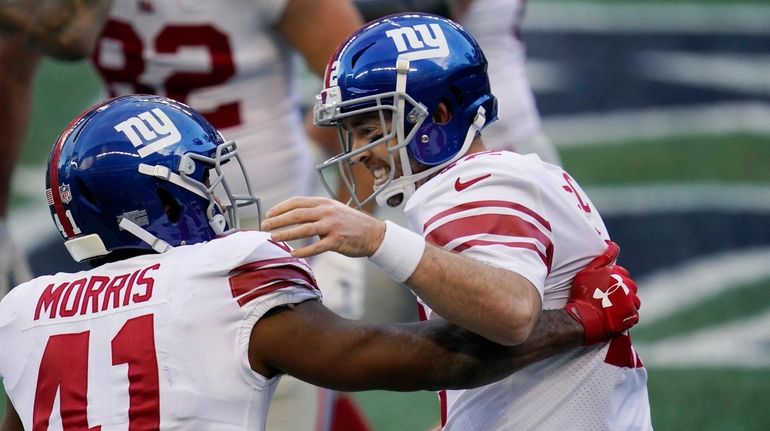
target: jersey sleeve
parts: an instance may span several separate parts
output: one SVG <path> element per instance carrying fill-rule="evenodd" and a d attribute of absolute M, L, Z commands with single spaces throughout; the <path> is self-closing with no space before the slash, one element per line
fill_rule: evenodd
<path fill-rule="evenodd" d="M 310 299 L 320 299 L 321 295 L 311 269 L 305 260 L 290 256 L 291 248 L 287 244 L 275 242 L 269 239 L 269 235 L 259 232 L 241 233 L 245 240 L 245 247 L 240 250 L 238 257 L 231 266 L 228 278 L 231 294 L 241 308 L 248 310 L 248 314 L 259 317 L 274 307 L 301 302 Z"/>
<path fill-rule="evenodd" d="M 530 281 L 538 290 L 542 298 L 546 278 L 550 270 L 553 257 L 553 234 L 550 223 L 545 214 L 538 189 L 531 181 L 504 163 L 494 163 L 491 154 L 488 160 L 477 163 L 460 164 L 455 168 L 443 173 L 444 178 L 425 196 L 417 220 L 426 240 L 447 250 L 459 253 L 517 273 Z"/>

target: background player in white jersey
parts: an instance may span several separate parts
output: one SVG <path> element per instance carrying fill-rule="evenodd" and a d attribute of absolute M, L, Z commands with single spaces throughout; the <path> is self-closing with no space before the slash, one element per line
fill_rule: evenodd
<path fill-rule="evenodd" d="M 341 126 L 346 152 L 321 166 L 346 168 L 349 163 L 364 163 L 375 177 L 376 202 L 392 207 L 402 205 L 413 232 L 324 198 L 293 198 L 269 210 L 262 228 L 274 231 L 274 241 L 319 235 L 320 240 L 293 253 L 302 257 L 332 249 L 351 256 L 367 256 L 397 281 L 405 281 L 419 298 L 426 319 L 437 315 L 500 344 L 515 345 L 526 340 L 543 310 L 560 309 L 568 299 L 568 289 L 579 268 L 604 250 L 609 237 L 600 216 L 582 190 L 565 171 L 532 155 L 486 150 L 479 131 L 497 118 L 496 101 L 490 91 L 484 54 L 469 33 L 451 21 L 432 15 L 407 14 L 388 17 L 362 28 L 331 58 L 315 111 L 317 123 Z M 543 429 L 642 430 L 651 428 L 646 371 L 626 334 L 604 344 L 571 351 L 530 366 L 505 380 L 477 389 L 442 392 L 442 411 L 447 430 Z M 631 289 L 619 281 L 609 288 L 593 290 L 593 296 L 609 310 Z"/>
<path fill-rule="evenodd" d="M 241 144 L 241 156 L 252 174 L 259 174 L 262 179 L 256 190 L 265 205 L 271 205 L 292 196 L 310 194 L 314 180 L 312 152 L 303 128 L 295 82 L 298 51 L 315 74 L 322 75 L 327 60 L 339 43 L 363 22 L 349 0 L 95 0 L 65 8 L 62 0 L 49 0 L 43 3 L 35 2 L 26 12 L 9 15 L 27 17 L 27 22 L 15 22 L 22 32 L 52 53 L 73 56 L 89 54 L 109 96 L 139 93 L 164 95 L 189 104 L 204 114 L 216 127 Z M 0 111 L 10 113 L 0 117 L 0 124 L 7 133 L 1 145 L 8 148 L 8 169 L 2 169 L 9 179 L 0 186 L 0 204 L 6 204 L 12 168 L 21 145 L 28 107 L 29 93 L 39 54 L 26 48 L 26 41 L 7 38 L 0 41 L 0 89 Z M 286 400 L 287 408 L 274 408 L 271 428 L 295 431 L 326 429 L 335 395 L 327 391 L 319 393 L 308 385 L 291 379 L 284 379 L 277 400 Z M 363 311 L 363 263 L 330 253 L 311 262 L 321 284 L 327 292 L 327 306 L 350 317 L 360 317 Z M 67 36 L 78 32 L 64 28 L 60 37 L 49 41 L 36 29 L 57 28 L 54 24 L 89 30 L 80 34 L 98 38 L 62 45 Z M 7 248 L 9 256 L 19 255 L 9 238 L 0 244 L 0 263 L 12 268 L 21 268 L 14 259 L 3 259 L 2 251 Z M 294 414 L 292 400 L 309 408 L 316 404 L 318 422 Z M 244 220 L 245 225 L 256 226 L 256 220 Z M 232 184 L 236 188 L 243 193 L 243 184 Z M 47 19 L 31 20 L 38 15 Z M 0 236 L 5 231 L 0 223 Z M 105 22 L 105 6 L 109 6 Z"/>
<path fill-rule="evenodd" d="M 116 429 L 263 430 L 272 394 L 282 374 L 288 373 L 317 384 L 344 390 L 382 389 L 411 390 L 445 387 L 475 387 L 503 377 L 525 365 L 581 344 L 584 336 L 580 325 L 593 320 L 604 337 L 632 326 L 638 315 L 635 295 L 613 296 L 628 314 L 607 313 L 588 286 L 577 284 L 572 304 L 585 312 L 576 321 L 562 310 L 545 313 L 529 343 L 512 348 L 498 345 L 443 321 L 378 325 L 343 319 L 324 307 L 312 272 L 304 260 L 292 257 L 289 245 L 271 240 L 267 233 L 238 230 L 240 214 L 258 211 L 259 200 L 250 193 L 235 194 L 230 186 L 233 177 L 222 168 L 233 163 L 250 192 L 237 145 L 225 138 L 193 108 L 159 96 L 125 96 L 107 101 L 84 112 L 65 128 L 51 151 L 46 179 L 46 193 L 52 217 L 73 259 L 92 262 L 94 270 L 43 276 L 18 286 L 0 302 L 0 345 L 14 347 L 0 349 L 0 377 L 9 396 L 8 413 L 0 426 L 1 431 L 61 429 Z M 636 289 L 622 270 L 609 264 L 609 254 L 580 273 L 605 288 L 615 275 Z"/>
<path fill-rule="evenodd" d="M 542 160 L 560 165 L 560 159 L 554 146 L 542 130 L 540 117 L 525 66 L 526 49 L 521 37 L 521 30 L 525 13 L 526 0 L 356 0 L 355 3 L 366 19 L 371 20 L 387 14 L 412 11 L 428 12 L 450 18 L 458 22 L 473 35 L 483 50 L 489 63 L 488 72 L 491 87 L 498 100 L 501 121 L 491 124 L 485 131 L 485 146 L 490 149 L 515 151 L 521 154 L 536 153 Z"/>

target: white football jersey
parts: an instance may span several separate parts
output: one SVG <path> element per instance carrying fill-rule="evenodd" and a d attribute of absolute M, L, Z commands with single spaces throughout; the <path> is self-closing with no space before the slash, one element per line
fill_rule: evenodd
<path fill-rule="evenodd" d="M 99 429 L 103 431 L 137 429 L 226 430 L 264 429 L 270 399 L 280 377 L 267 378 L 251 370 L 247 354 L 251 330 L 264 313 L 277 306 L 321 299 L 312 274 L 303 260 L 291 257 L 286 244 L 271 242 L 267 233 L 243 231 L 205 243 L 179 247 L 160 255 L 146 255 L 104 265 L 88 271 L 39 277 L 12 290 L 0 304 L 0 346 L 0 374 L 7 392 L 19 414 L 25 429 Z"/>
<path fill-rule="evenodd" d="M 535 155 L 522 155 L 505 151 L 491 151 L 467 156 L 444 170 L 419 188 L 406 203 L 405 211 L 412 229 L 436 245 L 517 273 L 528 279 L 539 291 L 544 309 L 560 309 L 566 304 L 572 280 L 577 272 L 605 250 L 609 237 L 603 222 L 592 203 L 574 180 L 558 166 L 543 162 Z M 622 336 L 609 343 L 576 349 L 531 365 L 496 383 L 472 390 L 447 391 L 440 393 L 446 430 L 560 430 L 651 430 L 649 405 L 646 387 L 647 374 L 628 337 Z M 423 318 L 430 318 L 431 309 L 422 302 Z"/>
<path fill-rule="evenodd" d="M 309 194 L 312 190 L 313 162 L 294 89 L 295 69 L 291 48 L 273 26 L 280 17 L 288 0 L 114 0 L 110 14 L 92 55 L 92 61 L 101 77 L 110 96 L 138 93 L 149 93 L 167 96 L 188 104 L 200 112 L 229 139 L 236 141 L 263 207 L 268 208 L 288 197 Z"/>

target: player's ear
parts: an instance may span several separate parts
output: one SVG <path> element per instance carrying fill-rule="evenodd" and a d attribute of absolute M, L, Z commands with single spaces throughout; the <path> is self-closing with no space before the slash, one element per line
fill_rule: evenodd
<path fill-rule="evenodd" d="M 451 120 L 452 116 L 451 112 L 447 104 L 443 101 L 439 102 L 435 111 L 433 115 L 433 122 L 440 125 L 447 124 Z"/>

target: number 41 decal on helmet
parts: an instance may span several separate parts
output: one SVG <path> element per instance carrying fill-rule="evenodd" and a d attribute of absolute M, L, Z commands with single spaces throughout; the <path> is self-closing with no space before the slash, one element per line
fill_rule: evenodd
<path fill-rule="evenodd" d="M 65 204 L 70 202 L 72 197 L 70 188 L 68 184 L 65 184 L 59 187 L 59 193 L 62 203 Z M 66 209 L 65 215 L 73 229 L 74 235 L 79 235 L 81 231 L 76 224 L 70 210 Z M 53 218 L 58 229 L 64 238 L 68 238 L 66 231 L 59 218 L 58 212 L 53 212 Z M 46 191 L 46 196 L 48 205 L 54 205 L 52 191 L 49 187 Z"/>

